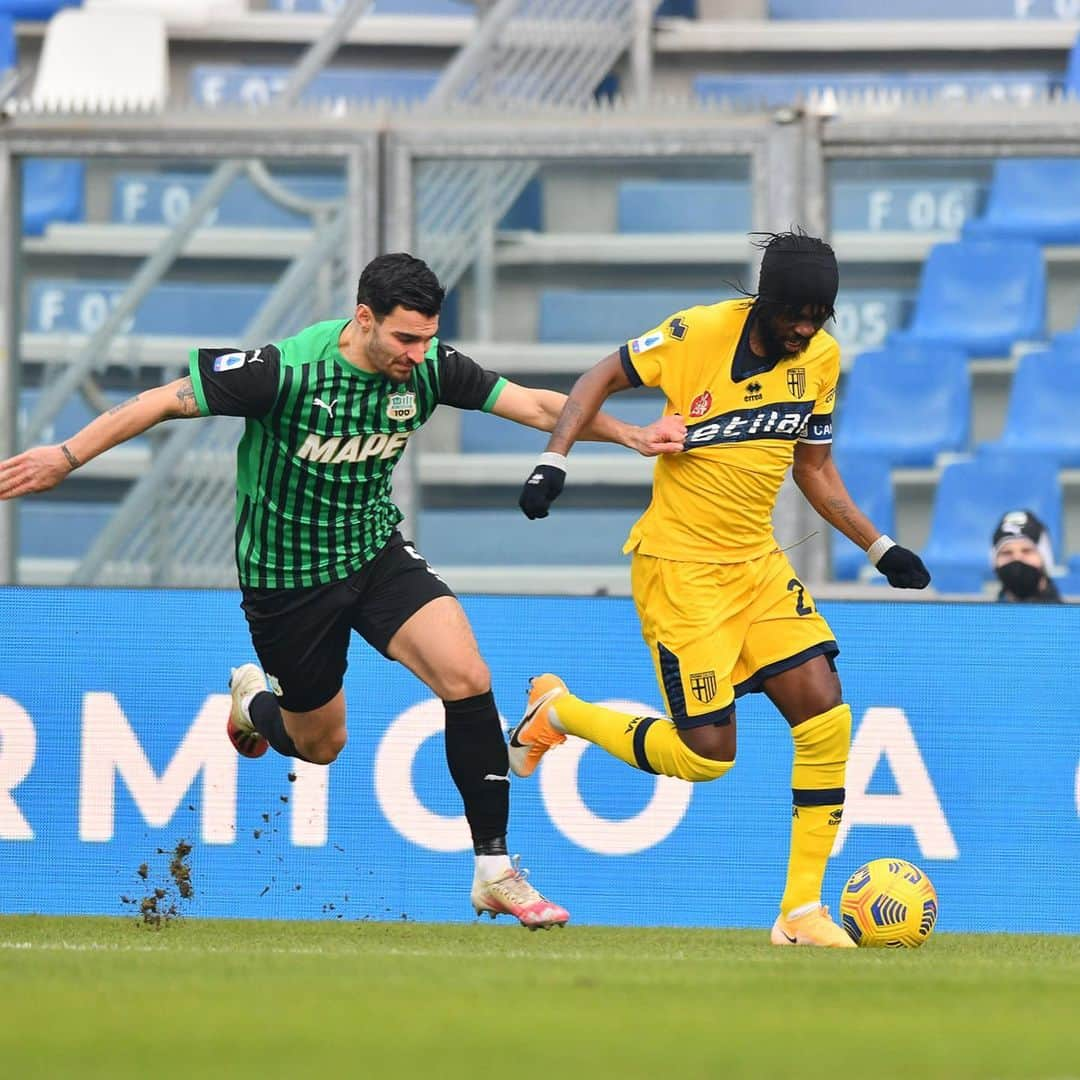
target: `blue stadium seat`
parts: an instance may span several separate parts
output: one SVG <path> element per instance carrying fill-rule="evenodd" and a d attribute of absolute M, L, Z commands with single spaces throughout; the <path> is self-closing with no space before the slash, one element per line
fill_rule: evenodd
<path fill-rule="evenodd" d="M 308 102 L 370 102 L 381 100 L 405 103 L 424 99 L 438 80 L 440 72 L 431 70 L 392 68 L 359 70 L 361 69 L 326 69 L 315 77 L 303 93 L 301 100 Z M 193 100 L 200 105 L 212 107 L 224 104 L 264 104 L 283 88 L 292 70 L 286 66 L 223 64 L 201 64 L 193 67 L 190 74 L 190 89 Z"/>
<path fill-rule="evenodd" d="M 207 174 L 194 172 L 123 172 L 113 176 L 111 221 L 127 224 L 174 224 L 183 218 L 208 180 Z M 206 222 L 211 226 L 252 226 L 282 228 L 298 228 L 310 225 L 310 216 L 283 206 L 267 195 L 245 175 L 236 179 L 226 191 L 218 207 Z M 344 192 L 344 179 L 339 175 L 286 175 L 274 177 L 288 191 L 304 198 L 322 201 L 342 198 Z"/>
<path fill-rule="evenodd" d="M 1014 453 L 1036 453 L 1054 458 L 1061 466 L 1080 467 L 1080 426 L 1075 419 L 1080 413 L 1080 344 L 1070 349 L 1062 347 L 1027 354 L 1021 358 L 1012 382 L 1004 431 L 994 447 Z"/>
<path fill-rule="evenodd" d="M 234 343 L 226 339 L 242 333 L 268 296 L 269 287 L 213 283 L 195 285 L 169 283 L 153 288 L 136 313 L 129 332 L 190 337 L 192 344 L 220 345 Z M 36 279 L 30 283 L 26 327 L 30 332 L 60 332 L 91 333 L 103 322 L 111 307 L 124 292 L 125 284 L 112 281 L 87 281 L 63 279 Z M 209 341 L 211 334 L 220 340 Z"/>
<path fill-rule="evenodd" d="M 76 222 L 84 220 L 84 199 L 85 171 L 83 163 L 77 160 L 44 158 L 26 160 L 23 167 L 22 224 L 24 236 L 40 236 L 51 222 Z"/>
<path fill-rule="evenodd" d="M 826 329 L 837 339 L 843 349 L 874 349 L 882 347 L 889 335 L 905 326 L 909 318 L 912 302 L 911 294 L 902 289 L 845 288 L 840 291 L 835 304 L 835 319 L 826 325 Z"/>
<path fill-rule="evenodd" d="M 1050 345 L 1051 348 L 1057 348 L 1061 347 L 1069 351 L 1074 351 L 1080 349 L 1080 321 L 1076 326 L 1070 330 L 1057 333 L 1051 336 Z"/>
<path fill-rule="evenodd" d="M 10 16 L 15 19 L 33 21 L 46 21 L 63 8 L 81 6 L 81 0 L 0 0 L 0 13 Z"/>
<path fill-rule="evenodd" d="M 476 14 L 475 6 L 471 3 L 454 0 L 376 0 L 368 10 L 369 14 L 388 15 L 472 16 Z M 269 0 L 267 5 L 270 10 L 286 12 L 308 12 L 337 13 L 341 7 L 341 0 Z"/>
<path fill-rule="evenodd" d="M 623 233 L 707 232 L 745 232 L 750 226 L 752 218 L 752 196 L 749 184 L 734 181 L 642 180 L 624 180 L 618 184 L 617 201 L 617 229 Z"/>
<path fill-rule="evenodd" d="M 830 188 L 830 223 L 833 231 L 888 232 L 910 232 L 949 231 L 957 233 L 978 207 L 982 186 L 975 178 L 946 178 L 929 176 L 925 178 L 902 177 L 873 180 L 836 179 Z"/>
<path fill-rule="evenodd" d="M 1022 238 L 1044 244 L 1065 243 L 1080 243 L 1080 201 L 1076 198 L 1080 187 L 1080 160 L 1064 159 L 1004 160 L 997 161 L 984 216 L 968 221 L 964 229 L 964 239 Z"/>
<path fill-rule="evenodd" d="M 467 410 L 460 413 L 460 448 L 462 453 L 518 453 L 537 454 L 544 450 L 548 434 L 487 413 Z"/>
<path fill-rule="evenodd" d="M 116 508 L 115 504 L 100 502 L 32 499 L 22 501 L 17 508 L 19 530 L 19 557 L 79 559 L 86 554 Z"/>
<path fill-rule="evenodd" d="M 603 407 L 604 411 L 623 422 L 639 426 L 646 426 L 663 416 L 665 400 L 656 394 L 639 389 L 624 392 L 608 398 Z M 574 446 L 574 454 L 615 453 L 634 455 L 633 451 L 614 443 L 582 441 Z"/>
<path fill-rule="evenodd" d="M 1044 336 L 1046 293 L 1046 272 L 1040 247 L 1026 241 L 962 241 L 934 246 L 924 266 L 911 327 L 894 335 L 897 341 L 927 341 L 954 345 L 975 356 L 1007 356 L 1015 340 L 1037 340 Z"/>
<path fill-rule="evenodd" d="M 1016 0 L 905 0 L 901 10 L 887 0 L 768 0 L 768 14 L 770 18 L 807 20 L 824 19 L 853 19 L 857 20 L 878 19 L 894 20 L 899 17 L 906 19 L 960 19 L 964 18 L 987 19 L 1007 19 L 1017 17 Z M 1027 11 L 1027 17 L 1053 17 L 1052 0 L 1035 0 Z"/>
<path fill-rule="evenodd" d="M 1053 579 L 1061 595 L 1075 597 L 1080 596 L 1080 553 L 1069 556 L 1066 574 Z"/>
<path fill-rule="evenodd" d="M 460 440 L 462 453 L 521 453 L 538 454 L 543 450 L 548 438 L 548 434 L 487 413 L 476 411 L 462 411 L 461 416 Z M 644 426 L 659 418 L 663 414 L 664 402 L 659 396 L 638 391 L 630 391 L 610 397 L 603 406 L 605 412 L 627 423 Z M 633 453 L 618 444 L 582 441 L 576 444 L 573 450 L 574 455 L 586 453 Z"/>
<path fill-rule="evenodd" d="M 846 378 L 837 427 L 836 441 L 849 455 L 880 455 L 896 466 L 932 466 L 938 453 L 945 451 L 960 452 L 968 448 L 971 419 L 971 382 L 966 354 L 952 348 L 885 350 L 860 353 Z"/>
<path fill-rule="evenodd" d="M 1068 93 L 1074 95 L 1080 94 L 1080 36 L 1078 36 L 1070 51 L 1064 82 L 1064 90 Z"/>
<path fill-rule="evenodd" d="M 75 393 L 66 400 L 60 411 L 41 433 L 37 441 L 52 443 L 63 441 L 74 434 L 98 415 L 85 401 L 80 393 Z M 25 424 L 32 414 L 41 396 L 41 390 L 34 388 L 21 390 L 19 397 L 18 418 L 20 426 Z M 110 391 L 105 394 L 111 406 L 130 398 L 136 391 L 129 393 Z M 125 443 L 126 446 L 142 445 L 147 441 L 143 435 Z"/>
<path fill-rule="evenodd" d="M 16 66 L 17 58 L 17 48 L 13 18 L 7 14 L 0 14 L 0 73 Z"/>
<path fill-rule="evenodd" d="M 672 17 L 697 18 L 697 0 L 662 0 L 656 11 L 656 17 Z"/>
<path fill-rule="evenodd" d="M 887 458 L 870 453 L 847 452 L 841 444 L 833 448 L 838 470 L 855 503 L 882 531 L 891 535 L 895 533 L 894 496 L 891 475 L 891 466 Z M 830 539 L 833 577 L 840 582 L 858 580 L 869 564 L 864 551 L 833 528 Z"/>
<path fill-rule="evenodd" d="M 1020 506 L 1031 508 L 1045 523 L 1058 544 L 1062 535 L 1062 497 L 1056 461 L 1031 454 L 980 453 L 969 460 L 953 463 L 944 468 L 934 499 L 929 540 L 922 556 L 933 577 L 934 587 L 943 592 L 978 592 L 991 575 L 989 557 L 991 534 L 1004 509 Z"/>
<path fill-rule="evenodd" d="M 498 225 L 499 230 L 520 230 L 543 231 L 543 191 L 540 177 L 533 177 L 526 185 Z"/>
<path fill-rule="evenodd" d="M 550 343 L 598 342 L 615 346 L 646 331 L 674 312 L 699 304 L 710 304 L 732 297 L 728 290 L 716 293 L 670 290 L 544 290 L 540 295 L 538 339 Z M 845 348 L 876 348 L 882 346 L 889 334 L 905 325 L 911 305 L 909 293 L 899 289 L 847 289 L 840 292 L 836 304 L 836 319 L 826 327 Z"/>
<path fill-rule="evenodd" d="M 487 566 L 540 565 L 617 565 L 626 562 L 620 551 L 632 525 L 640 515 L 641 510 L 592 510 L 560 508 L 547 519 L 528 521 L 516 507 L 511 509 L 454 509 L 422 511 L 419 521 L 418 548 L 437 571 L 442 566 L 464 565 Z"/>
<path fill-rule="evenodd" d="M 813 95 L 831 91 L 840 97 L 854 95 L 872 94 L 879 97 L 908 93 L 944 98 L 951 101 L 1028 103 L 1048 93 L 1052 87 L 1051 75 L 1041 72 L 926 72 L 867 71 L 863 72 L 816 72 L 742 75 L 724 75 L 702 74 L 693 79 L 694 94 L 702 100 L 723 99 L 748 107 L 776 108 L 804 101 Z"/>
<path fill-rule="evenodd" d="M 675 290 L 638 290 L 600 289 L 580 290 L 551 289 L 540 294 L 538 337 L 540 341 L 550 343 L 605 343 L 613 348 L 647 331 L 675 312 L 696 305 L 711 304 L 727 298 L 729 294 Z"/>

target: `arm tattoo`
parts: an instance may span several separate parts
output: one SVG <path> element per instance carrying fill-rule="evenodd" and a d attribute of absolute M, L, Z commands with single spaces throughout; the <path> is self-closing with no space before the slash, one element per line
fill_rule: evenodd
<path fill-rule="evenodd" d="M 66 444 L 61 444 L 61 449 L 72 470 L 78 468 L 81 464 Z"/>
<path fill-rule="evenodd" d="M 114 406 L 107 411 L 107 415 L 114 415 L 133 404 L 139 400 L 139 396 L 136 395 Z"/>
<path fill-rule="evenodd" d="M 849 500 L 834 496 L 826 499 L 823 504 L 824 515 L 829 522 L 843 529 L 843 525 L 857 536 L 862 536 L 863 532 L 854 513 L 855 508 Z"/>
<path fill-rule="evenodd" d="M 199 409 L 191 378 L 188 376 L 181 380 L 175 396 L 180 404 L 181 414 L 185 417 L 200 416 Z"/>
<path fill-rule="evenodd" d="M 580 406 L 568 399 L 565 403 L 560 416 L 553 431 L 551 436 L 565 436 L 572 432 L 575 440 L 580 433 L 581 425 L 580 419 L 582 412 Z"/>

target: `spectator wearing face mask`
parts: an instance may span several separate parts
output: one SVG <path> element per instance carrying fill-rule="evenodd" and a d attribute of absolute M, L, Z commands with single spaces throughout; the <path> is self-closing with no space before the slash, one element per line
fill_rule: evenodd
<path fill-rule="evenodd" d="M 1000 583 L 999 601 L 1029 603 L 1061 603 L 1062 599 L 1049 574 L 1053 559 L 1050 535 L 1044 523 L 1030 510 L 1018 510 L 1005 513 L 994 530 L 992 541 L 991 564 Z"/>

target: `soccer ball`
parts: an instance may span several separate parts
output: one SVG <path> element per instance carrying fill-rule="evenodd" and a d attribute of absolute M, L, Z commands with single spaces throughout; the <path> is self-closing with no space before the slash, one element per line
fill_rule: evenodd
<path fill-rule="evenodd" d="M 842 926 L 859 947 L 915 948 L 923 944 L 933 931 L 938 913 L 938 901 L 936 892 L 928 877 L 912 863 L 903 860 L 882 858 L 869 862 L 853 873 L 843 888 L 840 905 Z"/>

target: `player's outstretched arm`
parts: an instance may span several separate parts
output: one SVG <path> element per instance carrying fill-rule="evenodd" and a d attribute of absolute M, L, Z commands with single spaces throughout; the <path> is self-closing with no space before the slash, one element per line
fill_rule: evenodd
<path fill-rule="evenodd" d="M 630 386 L 618 353 L 612 353 L 579 378 L 567 398 L 551 393 L 544 401 L 545 414 L 559 410 L 551 428 L 546 423 L 533 425 L 553 432 L 547 446 L 525 483 L 519 501 L 520 508 L 531 519 L 547 517 L 552 502 L 562 492 L 566 475 L 566 456 L 574 443 L 581 438 L 622 443 L 647 456 L 682 451 L 686 425 L 679 416 L 663 417 L 643 428 L 625 424 L 600 412 L 601 406 L 612 393 Z"/>
<path fill-rule="evenodd" d="M 190 377 L 185 377 L 137 395 L 119 404 L 93 420 L 72 437 L 60 444 L 35 447 L 0 463 L 0 499 L 9 499 L 54 488 L 75 469 L 112 447 L 142 433 L 162 420 L 181 417 L 195 417 L 200 415 Z"/>
<path fill-rule="evenodd" d="M 656 421 L 644 426 L 629 424 L 601 411 L 588 422 L 582 431 L 580 438 L 587 441 L 609 442 L 625 446 L 648 458 L 662 454 L 681 452 L 684 448 L 686 429 L 684 420 L 678 416 L 659 417 Z M 555 428 L 567 399 L 567 395 L 547 389 L 525 387 L 512 383 L 507 383 L 491 411 L 496 415 L 539 430 L 550 432 Z"/>
<path fill-rule="evenodd" d="M 887 579 L 890 585 L 897 588 L 927 588 L 932 578 L 917 554 L 899 545 L 876 527 L 856 506 L 847 490 L 837 469 L 828 444 L 796 443 L 792 477 L 812 506 L 823 518 L 866 552 L 870 561 Z"/>

